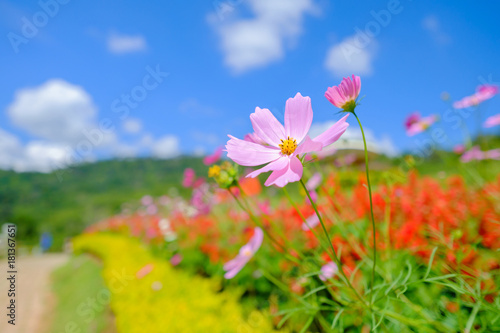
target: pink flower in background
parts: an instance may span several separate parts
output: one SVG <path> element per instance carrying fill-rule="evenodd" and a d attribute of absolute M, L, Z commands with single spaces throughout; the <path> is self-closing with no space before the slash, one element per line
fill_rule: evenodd
<path fill-rule="evenodd" d="M 311 201 L 310 201 L 309 197 L 310 196 L 313 202 L 317 202 L 318 196 L 317 192 L 313 190 L 307 192 L 309 192 L 309 195 L 308 197 L 306 194 L 305 201 L 307 204 L 311 205 Z"/>
<path fill-rule="evenodd" d="M 211 212 L 212 204 L 209 200 L 208 186 L 201 186 L 196 188 L 192 191 L 191 203 L 196 210 L 198 215 L 205 215 Z"/>
<path fill-rule="evenodd" d="M 196 179 L 192 185 L 192 187 L 196 189 L 197 188 L 205 184 L 206 182 L 205 178 L 201 177 L 197 179 Z"/>
<path fill-rule="evenodd" d="M 482 85 L 477 88 L 477 90 L 476 95 L 483 101 L 491 98 L 498 94 L 499 90 L 498 86 L 494 85 Z"/>
<path fill-rule="evenodd" d="M 182 257 L 180 254 L 176 254 L 170 259 L 170 263 L 174 266 L 175 266 L 179 265 L 183 258 Z"/>
<path fill-rule="evenodd" d="M 272 211 L 271 205 L 269 201 L 270 200 L 265 200 L 267 201 L 258 202 L 257 204 L 260 212 L 265 215 L 270 215 Z"/>
<path fill-rule="evenodd" d="M 184 176 L 182 184 L 183 186 L 188 188 L 192 186 L 194 182 L 196 175 L 195 177 L 195 172 L 194 170 L 190 168 L 186 168 L 184 171 Z"/>
<path fill-rule="evenodd" d="M 479 146 L 474 146 L 463 154 L 460 158 L 460 162 L 461 161 L 465 163 L 472 161 L 478 161 L 484 159 L 484 155 Z"/>
<path fill-rule="evenodd" d="M 158 209 L 156 205 L 152 204 L 148 205 L 146 209 L 146 213 L 149 215 L 155 215 L 158 211 Z"/>
<path fill-rule="evenodd" d="M 424 132 L 426 130 L 433 124 L 437 121 L 438 117 L 435 115 L 431 115 L 429 116 L 420 118 L 412 123 L 409 127 L 405 128 L 408 136 L 413 136 L 420 133 Z M 413 118 L 414 115 L 409 116 Z M 405 122 L 408 123 L 408 120 Z"/>
<path fill-rule="evenodd" d="M 485 156 L 485 159 L 489 159 L 500 160 L 500 148 L 496 149 L 495 149 L 487 151 L 484 152 Z"/>
<path fill-rule="evenodd" d="M 500 160 L 500 148 L 487 151 L 481 151 L 479 147 L 480 146 L 474 146 L 469 150 L 462 155 L 460 159 L 464 164 L 473 160 L 480 160 L 491 159 Z"/>
<path fill-rule="evenodd" d="M 359 95 L 361 87 L 361 81 L 359 76 L 352 75 L 352 78 L 343 78 L 342 82 L 337 86 L 329 87 L 325 93 L 325 97 L 335 106 L 342 109 L 347 112 L 353 112 L 356 106 L 356 100 Z"/>
<path fill-rule="evenodd" d="M 307 231 L 308 231 L 316 226 L 320 223 L 318 216 L 315 214 L 314 214 L 307 218 L 305 222 L 303 222 L 302 226 L 302 230 Z"/>
<path fill-rule="evenodd" d="M 338 167 L 348 166 L 354 163 L 357 159 L 357 155 L 355 153 L 345 154 L 342 158 L 336 160 L 334 164 Z"/>
<path fill-rule="evenodd" d="M 146 233 L 145 235 L 146 239 L 150 240 L 153 239 L 158 238 L 156 237 L 160 236 L 158 231 L 155 227 L 151 226 L 150 226 L 146 229 Z"/>
<path fill-rule="evenodd" d="M 314 190 L 321 184 L 322 180 L 322 175 L 318 172 L 317 172 L 307 181 L 306 186 L 307 190 L 311 191 Z"/>
<path fill-rule="evenodd" d="M 480 150 L 479 146 L 475 146 L 473 147 L 462 155 L 460 159 L 462 163 L 463 162 L 466 163 L 471 161 L 474 160 L 480 160 L 484 159 L 484 155 L 482 151 Z"/>
<path fill-rule="evenodd" d="M 338 269 L 337 265 L 333 262 L 328 262 L 328 263 L 322 266 L 321 269 L 321 273 L 319 276 L 319 277 L 322 281 L 326 281 L 327 279 L 331 279 L 334 275 L 338 273 Z"/>
<path fill-rule="evenodd" d="M 405 126 L 406 130 L 407 130 L 413 126 L 415 124 L 419 122 L 421 118 L 420 113 L 416 112 L 410 114 L 405 121 Z"/>
<path fill-rule="evenodd" d="M 457 109 L 466 108 L 479 105 L 481 103 L 495 96 L 498 92 L 498 86 L 494 85 L 481 85 L 476 88 L 476 93 L 470 96 L 465 97 L 462 99 L 453 103 L 453 107 Z"/>
<path fill-rule="evenodd" d="M 486 119 L 486 120 L 483 126 L 486 128 L 494 127 L 500 125 L 500 114 L 498 114 L 493 116 L 492 116 Z"/>
<path fill-rule="evenodd" d="M 141 279 L 148 275 L 153 269 L 154 267 L 154 265 L 150 263 L 151 264 L 148 264 L 143 267 L 136 273 L 136 277 L 139 279 Z"/>
<path fill-rule="evenodd" d="M 210 165 L 220 160 L 223 151 L 223 147 L 221 146 L 216 149 L 212 155 L 210 155 L 206 156 L 203 160 L 203 163 L 206 165 Z"/>
<path fill-rule="evenodd" d="M 264 172 L 273 171 L 265 183 L 266 186 L 275 185 L 281 188 L 290 182 L 300 181 L 304 167 L 298 157 L 313 151 L 318 151 L 338 140 L 345 131 L 349 125 L 346 121 L 347 116 L 344 117 L 323 133 L 311 140 L 307 134 L 312 123 L 313 115 L 310 98 L 297 93 L 295 97 L 287 99 L 285 110 L 285 127 L 272 115 L 271 111 L 257 107 L 255 112 L 250 115 L 251 120 L 255 133 L 269 145 L 264 145 L 239 139 L 229 135 L 230 139 L 227 143 L 226 148 L 229 158 L 240 165 L 249 166 L 267 165 L 247 175 L 247 177 L 255 177 Z"/>
<path fill-rule="evenodd" d="M 457 154 L 461 154 L 465 152 L 465 146 L 460 144 L 454 146 L 453 151 Z"/>
<path fill-rule="evenodd" d="M 243 246 L 240 250 L 237 256 L 233 259 L 224 264 L 223 268 L 226 272 L 224 276 L 226 279 L 230 279 L 234 277 L 247 263 L 253 256 L 261 246 L 263 239 L 263 232 L 261 228 L 257 227 L 254 230 L 254 234 L 248 243 Z"/>
<path fill-rule="evenodd" d="M 141 198 L 141 204 L 144 206 L 148 206 L 152 204 L 153 204 L 153 199 L 150 195 L 146 195 Z"/>

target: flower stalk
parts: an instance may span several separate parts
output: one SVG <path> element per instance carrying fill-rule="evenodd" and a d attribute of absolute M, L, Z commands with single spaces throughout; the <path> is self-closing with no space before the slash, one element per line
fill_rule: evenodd
<path fill-rule="evenodd" d="M 373 233 L 373 260 L 372 273 L 371 290 L 374 290 L 375 281 L 376 259 L 377 250 L 376 249 L 376 232 L 374 215 L 373 211 L 373 207 L 372 192 L 369 174 L 368 153 L 366 140 L 363 128 L 359 118 L 353 110 L 353 114 L 357 120 L 361 131 L 363 140 L 365 156 L 365 167 L 369 194 L 370 210 L 371 218 Z M 373 304 L 372 297 L 370 297 L 370 308 Z"/>

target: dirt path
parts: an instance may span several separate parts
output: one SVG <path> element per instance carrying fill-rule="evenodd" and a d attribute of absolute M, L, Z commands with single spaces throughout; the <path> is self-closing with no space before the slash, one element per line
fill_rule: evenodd
<path fill-rule="evenodd" d="M 16 315 L 15 326 L 8 324 L 7 310 L 10 300 L 8 293 L 10 283 L 8 279 L 6 259 L 0 259 L 1 274 L 0 287 L 0 332 L 5 333 L 42 333 L 47 326 L 47 320 L 45 315 L 51 312 L 47 309 L 47 305 L 52 305 L 50 289 L 50 275 L 53 270 L 68 260 L 68 255 L 62 254 L 47 254 L 37 256 L 21 257 L 17 259 L 17 274 L 15 304 L 16 306 Z"/>

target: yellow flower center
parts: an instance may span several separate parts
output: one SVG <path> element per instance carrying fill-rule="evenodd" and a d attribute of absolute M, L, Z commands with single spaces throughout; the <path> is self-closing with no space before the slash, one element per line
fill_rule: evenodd
<path fill-rule="evenodd" d="M 221 170 L 220 166 L 217 165 L 213 165 L 215 166 L 210 167 L 208 172 L 208 176 L 212 178 L 218 177 L 220 174 Z"/>
<path fill-rule="evenodd" d="M 297 143 L 295 139 L 289 137 L 288 136 L 286 140 L 281 139 L 281 144 L 279 144 L 279 146 L 281 149 L 282 154 L 289 155 L 290 155 L 295 151 L 297 147 Z"/>

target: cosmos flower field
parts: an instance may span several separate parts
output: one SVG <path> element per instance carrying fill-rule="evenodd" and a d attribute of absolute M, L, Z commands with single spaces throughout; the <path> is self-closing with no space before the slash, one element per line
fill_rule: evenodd
<path fill-rule="evenodd" d="M 192 193 L 188 199 L 179 196 L 143 197 L 139 203 L 129 203 L 122 213 L 94 224 L 72 241 L 74 251 L 91 253 L 103 260 L 105 283 L 112 286 L 114 269 L 126 269 L 130 282 L 124 290 L 112 290 L 111 305 L 119 332 L 164 332 L 167 327 L 174 332 L 500 332 L 500 178 L 499 171 L 500 148 L 474 141 L 467 137 L 442 159 L 443 170 L 453 163 L 455 172 L 423 175 L 419 172 L 418 164 L 435 163 L 420 157 L 408 155 L 384 167 L 371 168 L 374 156 L 368 152 L 364 133 L 364 149 L 357 154 L 325 149 L 341 139 L 349 124 L 356 123 L 363 130 L 364 101 L 360 106 L 361 78 L 354 75 L 327 89 L 325 95 L 332 105 L 331 115 L 339 120 L 321 134 L 311 137 L 309 131 L 314 115 L 310 98 L 299 93 L 286 100 L 284 119 L 278 119 L 267 109 L 258 108 L 248 116 L 254 130 L 242 139 L 230 135 L 227 144 L 205 158 L 207 174 L 197 174 L 190 168 L 185 170 L 182 185 Z M 440 121 L 438 115 L 409 114 L 404 125 L 409 136 L 423 135 Z M 475 93 L 453 103 L 454 109 L 475 108 L 498 94 L 498 86 L 481 85 Z M 481 120 L 484 127 L 500 126 L 500 115 Z M 434 147 L 433 157 L 446 153 Z"/>

